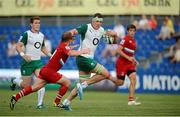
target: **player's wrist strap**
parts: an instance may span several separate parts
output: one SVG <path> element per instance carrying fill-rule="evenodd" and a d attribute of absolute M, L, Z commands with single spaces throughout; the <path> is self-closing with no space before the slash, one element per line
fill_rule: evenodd
<path fill-rule="evenodd" d="M 47 56 L 51 57 L 53 55 L 50 53 L 48 53 Z"/>
<path fill-rule="evenodd" d="M 25 55 L 24 52 L 20 52 L 20 56 L 24 56 Z"/>

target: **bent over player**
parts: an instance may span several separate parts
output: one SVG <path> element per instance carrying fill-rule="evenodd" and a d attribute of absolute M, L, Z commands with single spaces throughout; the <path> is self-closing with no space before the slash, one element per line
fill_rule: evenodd
<path fill-rule="evenodd" d="M 84 49 L 80 51 L 73 50 L 72 51 L 73 47 L 71 48 L 69 45 L 74 41 L 71 33 L 69 32 L 67 32 L 62 35 L 62 38 L 61 42 L 53 54 L 51 58 L 47 64 L 41 69 L 39 75 L 36 79 L 35 83 L 31 86 L 25 88 L 15 95 L 12 96 L 10 102 L 10 109 L 13 110 L 16 103 L 20 98 L 38 90 L 44 86 L 48 83 L 56 83 L 61 85 L 61 86 L 54 101 L 57 105 L 59 105 L 62 97 L 64 96 L 70 86 L 70 81 L 63 75 L 57 72 L 60 68 L 61 69 L 64 64 L 70 55 L 71 56 L 77 56 L 83 54 L 87 54 L 91 51 L 88 49 Z"/>

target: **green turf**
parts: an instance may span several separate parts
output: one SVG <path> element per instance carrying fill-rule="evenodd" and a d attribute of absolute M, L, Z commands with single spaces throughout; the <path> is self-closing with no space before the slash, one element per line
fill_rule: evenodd
<path fill-rule="evenodd" d="M 44 103 L 46 107 L 45 109 L 38 110 L 36 109 L 37 97 L 37 93 L 27 96 L 17 102 L 14 111 L 10 111 L 9 104 L 10 96 L 16 92 L 18 91 L 2 90 L 1 88 L 0 93 L 0 115 L 17 116 L 80 116 L 78 115 L 85 116 L 126 116 L 124 115 L 143 116 L 147 115 L 150 116 L 172 116 L 176 115 L 176 116 L 180 115 L 180 95 L 169 95 L 161 94 L 157 95 L 153 94 L 137 94 L 136 96 L 140 98 L 142 105 L 138 106 L 127 106 L 127 99 L 128 95 L 127 94 L 112 92 L 85 92 L 84 95 L 84 100 L 80 101 L 78 98 L 73 101 L 72 106 L 73 111 L 71 112 L 63 110 L 61 110 L 55 107 L 53 107 L 52 103 L 54 98 L 56 94 L 56 91 L 52 90 L 50 90 L 46 91 L 45 97 L 44 99 Z"/>

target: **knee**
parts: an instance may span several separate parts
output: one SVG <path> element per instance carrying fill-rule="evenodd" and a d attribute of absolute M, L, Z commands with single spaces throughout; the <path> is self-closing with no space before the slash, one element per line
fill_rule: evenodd
<path fill-rule="evenodd" d="M 103 77 L 109 79 L 111 75 L 110 74 L 106 69 L 104 69 L 101 74 L 102 74 Z"/>
<path fill-rule="evenodd" d="M 40 85 L 33 85 L 32 88 L 33 92 L 35 92 L 39 90 L 41 90 L 42 86 Z"/>
<path fill-rule="evenodd" d="M 132 84 L 136 84 L 136 77 L 135 76 L 131 77 L 133 76 L 129 77 L 131 85 Z"/>
<path fill-rule="evenodd" d="M 39 87 L 33 87 L 32 91 L 33 89 L 33 92 L 35 92 L 39 90 Z"/>
<path fill-rule="evenodd" d="M 134 79 L 132 80 L 130 80 L 130 84 L 134 86 L 136 85 L 136 80 Z"/>
<path fill-rule="evenodd" d="M 63 84 L 65 86 L 69 88 L 71 84 L 70 80 L 67 79 Z"/>
<path fill-rule="evenodd" d="M 115 83 L 117 86 L 122 86 L 124 83 L 124 81 L 120 80 L 116 80 Z"/>
<path fill-rule="evenodd" d="M 21 87 L 25 88 L 30 86 L 30 84 L 25 82 L 22 82 Z"/>

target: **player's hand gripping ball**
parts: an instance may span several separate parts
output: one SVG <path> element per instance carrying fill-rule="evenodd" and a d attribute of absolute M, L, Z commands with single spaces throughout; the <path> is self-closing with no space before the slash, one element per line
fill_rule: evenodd
<path fill-rule="evenodd" d="M 113 44 L 114 38 L 110 36 L 104 35 L 103 38 L 104 38 L 106 43 L 109 44 Z"/>

